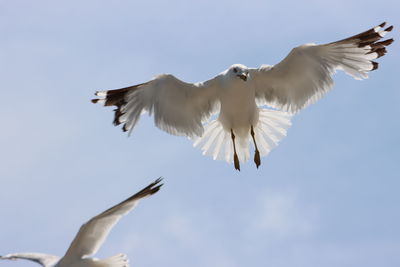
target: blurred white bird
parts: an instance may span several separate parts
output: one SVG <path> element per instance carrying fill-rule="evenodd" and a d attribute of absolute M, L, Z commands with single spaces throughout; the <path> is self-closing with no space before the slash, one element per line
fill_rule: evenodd
<path fill-rule="evenodd" d="M 128 267 L 129 265 L 127 256 L 124 254 L 120 254 L 104 259 L 89 258 L 96 253 L 107 237 L 109 233 L 114 226 L 122 217 L 130 212 L 137 204 L 139 200 L 155 193 L 159 190 L 162 185 L 160 178 L 137 193 L 124 201 L 94 217 L 81 226 L 80 230 L 71 244 L 65 255 L 61 258 L 57 256 L 39 253 L 17 253 L 1 256 L 0 259 L 14 260 L 19 259 L 24 259 L 36 262 L 46 267 Z"/>
<path fill-rule="evenodd" d="M 393 26 L 383 29 L 385 22 L 378 26 L 357 35 L 338 41 L 321 45 L 307 44 L 294 48 L 284 60 L 274 66 L 264 65 L 257 69 L 238 64 L 233 65 L 228 69 L 210 80 L 193 84 L 184 82 L 171 75 L 160 75 L 149 81 L 144 83 L 120 89 L 95 92 L 99 99 L 93 99 L 92 103 L 101 103 L 105 106 L 116 105 L 114 123 L 116 125 L 123 124 L 122 130 L 131 132 L 143 112 L 153 113 L 156 126 L 170 134 L 196 137 L 194 145 L 201 145 L 204 154 L 212 155 L 214 159 L 224 159 L 229 162 L 233 161 L 236 169 L 240 170 L 240 163 L 249 159 L 249 144 L 251 139 L 255 149 L 254 161 L 257 167 L 261 164 L 260 157 L 268 154 L 286 134 L 287 128 L 291 125 L 290 120 L 292 114 L 320 99 L 333 85 L 332 76 L 339 68 L 356 79 L 364 79 L 368 77 L 367 73 L 378 68 L 378 63 L 372 61 L 386 54 L 386 47 L 392 43 L 393 39 L 378 42 L 388 32 L 392 30 Z M 206 123 L 214 112 L 219 112 L 218 118 L 212 122 Z M 275 109 L 268 109 L 264 106 L 269 106 Z"/>

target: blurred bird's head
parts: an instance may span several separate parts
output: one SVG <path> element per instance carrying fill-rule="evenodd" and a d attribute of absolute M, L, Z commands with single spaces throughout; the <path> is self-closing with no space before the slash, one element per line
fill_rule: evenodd
<path fill-rule="evenodd" d="M 249 71 L 247 67 L 241 64 L 234 64 L 228 69 L 228 73 L 230 76 L 234 76 L 241 79 L 242 80 L 246 82 L 249 76 Z"/>

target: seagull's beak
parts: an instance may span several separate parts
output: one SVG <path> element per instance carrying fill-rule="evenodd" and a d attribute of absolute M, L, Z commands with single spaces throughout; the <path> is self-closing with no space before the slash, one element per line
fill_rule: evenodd
<path fill-rule="evenodd" d="M 236 75 L 244 81 L 247 81 L 248 75 L 247 73 L 243 73 L 238 75 Z"/>

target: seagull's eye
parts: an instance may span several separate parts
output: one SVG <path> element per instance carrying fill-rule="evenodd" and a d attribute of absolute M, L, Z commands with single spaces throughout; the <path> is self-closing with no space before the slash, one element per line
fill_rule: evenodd
<path fill-rule="evenodd" d="M 234 68 L 233 71 L 235 73 L 239 72 L 238 71 L 237 68 Z"/>

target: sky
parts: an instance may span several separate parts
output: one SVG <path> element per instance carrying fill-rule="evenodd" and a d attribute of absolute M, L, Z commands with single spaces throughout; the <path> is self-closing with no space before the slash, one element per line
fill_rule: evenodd
<path fill-rule="evenodd" d="M 187 138 L 172 136 L 156 128 L 151 117 L 143 116 L 130 137 L 112 125 L 112 109 L 89 103 L 96 90 L 115 89 L 147 81 L 157 74 L 170 73 L 187 82 L 205 81 L 237 62 L 251 67 L 278 63 L 293 47 L 310 42 L 325 43 L 351 36 L 385 21 L 396 27 L 389 37 L 400 40 L 398 32 L 400 2 L 390 0 L 381 5 L 371 0 L 365 2 L 340 0 L 332 2 L 311 0 L 301 1 L 183 1 L 177 0 L 159 1 L 44 1 L 0 0 L 0 63 L 1 89 L 0 173 L 1 181 L 0 254 L 29 251 L 63 255 L 81 225 L 93 216 L 130 196 L 160 176 L 164 177 L 162 190 L 141 202 L 139 206 L 117 224 L 96 256 L 102 258 L 123 252 L 129 255 L 131 266 L 150 267 L 170 266 L 179 267 L 252 267 L 333 266 L 394 267 L 400 265 L 399 161 L 400 157 L 400 92 L 397 82 L 400 58 L 399 41 L 392 44 L 387 55 L 379 60 L 381 68 L 371 73 L 369 80 L 357 81 L 342 73 L 335 74 L 335 88 L 318 102 L 296 115 L 285 139 L 263 161 L 258 170 L 252 161 L 242 165 L 241 172 L 234 171 L 233 165 L 206 157 Z M 25 261 L 1 261 L 0 266 L 15 267 L 36 265 Z"/>

